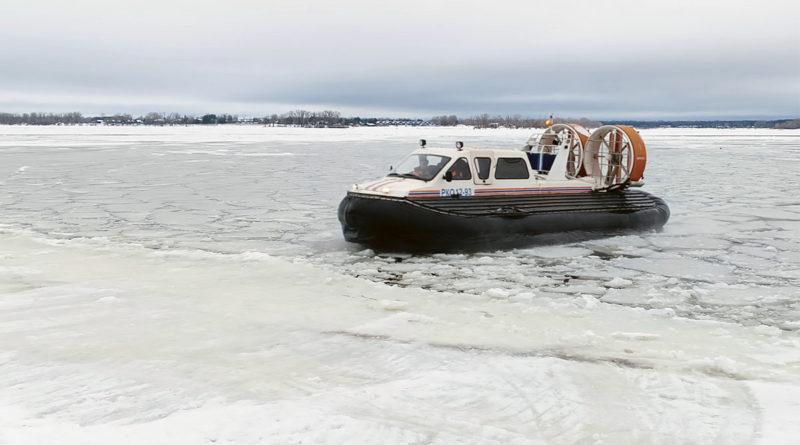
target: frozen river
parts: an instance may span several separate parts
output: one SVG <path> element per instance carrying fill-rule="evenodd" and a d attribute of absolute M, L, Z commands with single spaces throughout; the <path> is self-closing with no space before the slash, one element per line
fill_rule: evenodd
<path fill-rule="evenodd" d="M 474 253 L 419 256 L 380 254 L 343 242 L 336 215 L 337 203 L 352 183 L 382 175 L 423 137 L 432 145 L 463 140 L 467 146 L 520 147 L 528 131 L 457 128 L 388 128 L 310 129 L 247 127 L 0 127 L 0 443 L 442 443 L 794 443 L 800 432 L 800 198 L 794 167 L 800 166 L 800 131 L 677 129 L 642 131 L 649 148 L 646 190 L 668 201 L 673 215 L 663 231 L 560 245 Z"/>

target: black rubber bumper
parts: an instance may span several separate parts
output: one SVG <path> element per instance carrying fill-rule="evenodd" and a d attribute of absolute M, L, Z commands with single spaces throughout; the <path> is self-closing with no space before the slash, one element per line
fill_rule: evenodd
<path fill-rule="evenodd" d="M 576 233 L 613 234 L 622 231 L 658 229 L 669 220 L 669 208 L 663 200 L 640 190 L 555 196 L 479 198 L 447 198 L 413 201 L 402 198 L 385 197 L 350 192 L 339 205 L 338 216 L 346 240 L 378 248 L 413 250 L 444 250 L 487 246 L 500 248 L 534 243 L 541 240 L 558 241 L 558 237 L 574 239 Z"/>

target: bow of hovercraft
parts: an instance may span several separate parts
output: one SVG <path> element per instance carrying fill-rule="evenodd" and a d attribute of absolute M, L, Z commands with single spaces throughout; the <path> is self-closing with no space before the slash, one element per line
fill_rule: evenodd
<path fill-rule="evenodd" d="M 354 185 L 341 202 L 338 209 L 338 218 L 341 224 L 345 241 L 373 246 L 402 247 L 420 245 L 434 241 L 447 215 L 443 214 L 432 214 L 423 206 L 419 205 L 418 200 L 437 197 L 442 192 L 421 190 L 427 182 L 423 180 L 424 176 L 417 178 L 406 172 L 405 177 L 395 174 L 376 180 Z"/>

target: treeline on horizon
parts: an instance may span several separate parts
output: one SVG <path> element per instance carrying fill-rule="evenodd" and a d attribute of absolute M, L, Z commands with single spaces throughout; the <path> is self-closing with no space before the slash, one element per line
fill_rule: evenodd
<path fill-rule="evenodd" d="M 116 125 L 197 125 L 250 124 L 316 126 L 375 124 L 382 120 L 417 122 L 426 122 L 421 119 L 399 119 L 377 118 L 344 117 L 338 112 L 329 110 L 314 112 L 303 110 L 296 110 L 281 114 L 273 114 L 262 117 L 243 117 L 233 114 L 206 114 L 198 116 L 189 114 L 152 112 L 137 116 L 125 113 L 109 115 L 93 116 L 85 116 L 80 112 L 58 113 L 0 113 L 0 124 L 13 125 L 105 124 Z"/>
<path fill-rule="evenodd" d="M 539 118 L 525 117 L 519 114 L 511 115 L 492 115 L 485 113 L 480 115 L 464 118 L 460 118 L 455 115 L 447 115 L 435 116 L 429 120 L 431 124 L 437 126 L 445 126 L 468 125 L 480 128 L 495 128 L 499 127 L 510 128 L 542 128 L 546 127 L 546 118 Z M 563 118 L 557 117 L 553 119 L 555 123 L 576 123 L 589 128 L 593 128 L 603 125 L 598 121 L 585 118 Z"/>
<path fill-rule="evenodd" d="M 639 128 L 681 127 L 686 128 L 696 127 L 699 128 L 755 128 L 778 129 L 800 129 L 800 118 L 796 119 L 760 120 L 707 120 L 699 121 L 685 120 L 667 121 L 663 120 L 651 121 L 625 120 L 615 120 L 604 122 L 606 124 L 630 125 Z"/>
<path fill-rule="evenodd" d="M 199 116 L 176 113 L 161 113 L 153 112 L 138 116 L 127 114 L 120 114 L 96 116 L 85 116 L 79 112 L 57 113 L 0 113 L 0 125 L 71 125 L 94 124 L 119 125 L 208 125 L 241 124 L 280 125 L 324 128 L 331 127 L 402 125 L 420 126 L 424 125 L 443 126 L 467 125 L 479 128 L 542 128 L 546 126 L 544 118 L 535 118 L 518 115 L 496 115 L 484 114 L 463 118 L 453 115 L 441 115 L 427 119 L 368 117 L 343 117 L 340 112 L 328 110 L 320 111 L 296 110 L 281 114 L 273 114 L 262 117 L 242 117 L 231 114 L 206 114 Z M 604 124 L 623 124 L 643 128 L 674 127 L 722 128 L 759 128 L 796 129 L 800 128 L 800 119 L 754 120 L 612 120 L 602 122 L 585 118 L 565 118 L 555 117 L 554 122 L 578 123 L 588 128 L 595 128 Z"/>

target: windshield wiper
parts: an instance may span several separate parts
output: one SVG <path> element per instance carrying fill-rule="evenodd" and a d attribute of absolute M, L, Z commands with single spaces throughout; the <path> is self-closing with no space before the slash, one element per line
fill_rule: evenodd
<path fill-rule="evenodd" d="M 405 178 L 418 179 L 416 180 L 426 181 L 426 180 L 420 177 L 410 173 L 406 173 L 398 175 Z"/>
<path fill-rule="evenodd" d="M 423 181 L 428 181 L 424 179 L 417 176 L 413 174 L 409 173 L 400 174 L 395 172 L 391 172 L 386 176 L 393 176 L 398 177 L 415 179 Z"/>

